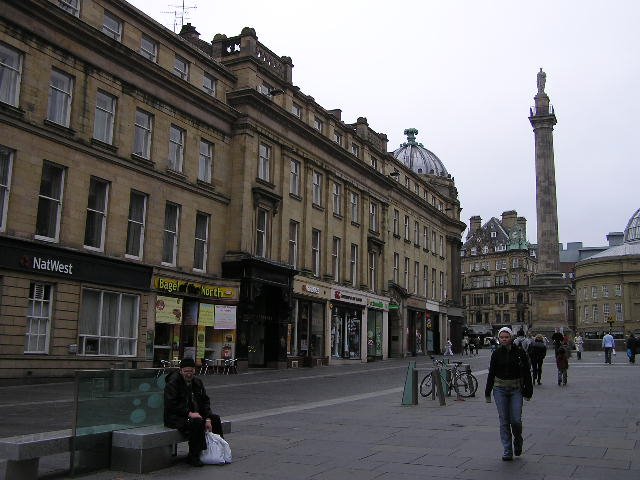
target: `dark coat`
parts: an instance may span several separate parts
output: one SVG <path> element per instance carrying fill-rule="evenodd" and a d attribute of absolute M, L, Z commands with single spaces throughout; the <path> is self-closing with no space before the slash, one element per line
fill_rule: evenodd
<path fill-rule="evenodd" d="M 545 357 L 547 352 L 547 348 L 542 341 L 534 341 L 529 347 L 527 352 L 532 362 L 537 362 L 542 361 Z"/>
<path fill-rule="evenodd" d="M 210 401 L 203 384 L 199 378 L 194 377 L 191 383 L 192 404 L 196 406 L 195 410 L 189 410 L 190 403 L 189 390 L 187 384 L 182 376 L 179 372 L 175 371 L 168 374 L 166 378 L 166 383 L 164 391 L 164 422 L 165 426 L 182 430 L 186 425 L 189 411 L 197 411 L 204 418 L 212 418 L 212 413 L 210 405 Z"/>
<path fill-rule="evenodd" d="M 527 355 L 522 348 L 515 346 L 508 348 L 501 346 L 492 353 L 490 363 L 485 392 L 486 397 L 490 397 L 496 377 L 506 380 L 521 379 L 521 389 L 523 397 L 527 398 L 531 398 L 533 391 L 533 384 L 531 374 L 529 359 Z"/>

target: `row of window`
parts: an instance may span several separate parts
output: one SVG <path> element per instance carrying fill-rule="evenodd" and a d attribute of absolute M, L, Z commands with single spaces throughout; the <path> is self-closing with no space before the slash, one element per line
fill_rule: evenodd
<path fill-rule="evenodd" d="M 59 238 L 64 195 L 66 168 L 51 162 L 45 161 L 42 167 L 36 220 L 35 239 L 57 243 Z M 91 176 L 90 180 L 86 210 L 84 245 L 87 250 L 104 251 L 105 237 L 107 226 L 110 181 Z M 126 244 L 126 257 L 134 259 L 142 260 L 145 232 L 145 223 L 148 199 L 148 194 L 132 190 L 130 194 Z M 162 264 L 175 267 L 177 260 L 177 248 L 179 233 L 181 206 L 171 202 L 166 202 L 165 209 L 164 236 L 162 258 Z M 196 211 L 195 225 L 193 270 L 200 272 L 206 272 L 210 222 L 210 214 Z M 0 198 L 1 218 L 0 231 L 5 229 L 14 151 L 0 145 Z"/>
<path fill-rule="evenodd" d="M 604 303 L 601 308 L 598 304 L 581 306 L 578 307 L 578 318 L 582 318 L 583 323 L 595 322 L 596 323 L 601 321 L 606 322 L 614 320 L 619 321 L 624 321 L 623 310 L 622 303 L 614 303 L 614 309 L 615 315 L 611 315 L 611 307 L 609 303 Z M 600 315 L 600 311 L 602 308 L 602 318 Z"/>
<path fill-rule="evenodd" d="M 117 41 L 122 43 L 124 28 L 124 22 L 118 16 L 111 12 L 105 10 L 103 18 L 102 32 Z M 159 46 L 158 42 L 146 34 L 142 34 L 138 53 L 142 56 L 155 63 L 158 61 Z M 190 81 L 190 63 L 184 58 L 179 55 L 175 54 L 172 72 L 175 75 L 186 81 Z M 210 95 L 216 97 L 217 80 L 207 72 L 203 72 L 202 89 Z M 80 0 L 59 0 L 60 7 L 77 17 L 80 16 Z"/>
<path fill-rule="evenodd" d="M 531 271 L 535 271 L 535 264 L 528 262 L 528 260 L 519 257 L 511 258 L 511 268 L 523 268 Z M 480 271 L 487 271 L 491 269 L 491 265 L 490 261 L 482 261 L 478 262 L 469 263 L 469 272 Z M 495 271 L 506 270 L 508 265 L 508 259 L 499 259 L 495 261 Z M 462 268 L 461 273 L 464 273 L 464 261 L 461 268 Z"/>
<path fill-rule="evenodd" d="M 512 285 L 514 286 L 529 285 L 530 281 L 529 275 L 517 273 L 510 275 L 505 274 L 495 275 L 492 283 L 492 276 L 488 275 L 476 276 L 468 278 L 463 278 L 463 288 L 490 288 L 492 285 L 498 287 Z"/>
<path fill-rule="evenodd" d="M 509 292 L 497 292 L 493 294 L 493 304 L 491 301 L 492 298 L 490 293 L 486 293 L 470 295 L 463 295 L 463 306 L 472 305 L 476 306 L 483 305 L 501 305 L 510 303 L 510 296 Z M 511 297 L 514 303 L 523 303 L 529 304 L 529 296 L 528 292 L 519 292 L 515 297 Z"/>
<path fill-rule="evenodd" d="M 431 236 L 429 236 L 429 228 L 423 225 L 422 232 L 420 236 L 420 223 L 416 220 L 413 221 L 413 235 L 411 238 L 411 221 L 409 215 L 404 215 L 404 240 L 409 241 L 413 238 L 413 243 L 417 246 L 421 246 L 426 249 L 438 254 L 444 258 L 446 255 L 445 244 L 443 235 L 438 235 L 434 229 L 431 230 Z M 393 215 L 393 235 L 400 238 L 400 211 L 394 208 Z"/>
<path fill-rule="evenodd" d="M 47 115 L 47 121 L 69 128 L 70 124 L 74 81 L 72 76 L 60 70 L 53 69 L 50 76 Z M 23 55 L 19 52 L 0 43 L 0 101 L 16 107 L 18 106 Z M 93 138 L 105 144 L 113 145 L 118 98 L 102 90 L 97 90 L 93 134 Z M 154 115 L 142 109 L 136 109 L 134 131 L 133 154 L 150 161 L 154 122 Z M 177 125 L 171 124 L 168 133 L 169 141 L 168 148 L 167 169 L 183 174 L 187 134 L 186 130 Z M 207 183 L 211 183 L 214 157 L 214 144 L 206 138 L 200 138 L 198 148 L 198 180 Z"/>
<path fill-rule="evenodd" d="M 590 296 L 588 295 L 589 287 L 586 286 L 581 289 L 578 289 L 578 300 L 586 300 L 590 298 L 598 298 L 599 296 L 603 298 L 608 298 L 610 295 L 610 285 L 601 285 L 600 287 L 596 286 L 590 286 Z M 622 297 L 622 285 L 620 284 L 613 285 L 615 297 Z"/>
<path fill-rule="evenodd" d="M 109 291 L 84 288 L 82 291 L 80 315 L 78 323 L 78 355 L 133 356 L 137 355 L 138 322 L 139 316 L 139 296 Z M 25 337 L 24 353 L 48 354 L 51 336 L 54 286 L 46 283 L 31 283 L 29 293 Z"/>

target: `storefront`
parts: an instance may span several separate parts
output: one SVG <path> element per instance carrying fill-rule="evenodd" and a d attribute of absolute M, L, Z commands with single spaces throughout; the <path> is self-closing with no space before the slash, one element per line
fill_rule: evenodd
<path fill-rule="evenodd" d="M 0 238 L 0 308 L 3 313 L 0 319 L 0 327 L 3 331 L 3 347 L 0 356 L 0 376 L 5 377 L 70 375 L 76 369 L 112 367 L 116 362 L 142 366 L 150 351 L 146 344 L 146 305 L 148 301 L 152 269 L 133 263 L 51 245 L 8 238 Z"/>
<path fill-rule="evenodd" d="M 206 284 L 180 279 L 158 276 L 153 281 L 157 294 L 155 304 L 155 328 L 153 332 L 154 351 L 153 355 L 154 365 L 159 365 L 161 360 L 175 360 L 187 357 L 195 359 L 198 364 L 204 359 L 226 359 L 235 357 L 236 323 L 237 306 L 239 291 L 238 287 L 227 283 L 222 285 Z"/>
<path fill-rule="evenodd" d="M 386 326 L 388 323 L 388 298 L 369 297 L 367 305 L 367 361 L 381 360 L 387 357 L 388 353 L 384 347 L 389 343 L 385 340 L 388 335 L 388 329 Z"/>
<path fill-rule="evenodd" d="M 354 290 L 338 289 L 332 289 L 330 308 L 331 309 L 330 344 L 332 359 L 358 360 L 365 361 L 367 357 L 366 340 L 366 323 L 363 325 L 363 315 L 366 299 L 362 293 Z"/>
<path fill-rule="evenodd" d="M 439 310 L 439 303 L 427 300 L 426 305 L 427 309 L 425 313 L 425 321 L 426 341 L 425 346 L 427 353 L 434 353 L 438 354 L 442 353 L 442 349 L 446 338 L 441 338 L 441 331 L 445 330 L 441 324 L 441 316 Z"/>
<path fill-rule="evenodd" d="M 327 362 L 326 347 L 326 308 L 330 290 L 327 286 L 306 281 L 294 280 L 294 288 L 293 312 L 287 331 L 287 347 L 288 365 L 309 366 L 321 365 Z"/>
<path fill-rule="evenodd" d="M 412 356 L 425 355 L 427 333 L 426 326 L 425 305 L 424 300 L 422 301 L 410 297 L 406 299 L 407 311 L 407 331 L 406 337 L 407 341 L 406 350 L 407 354 Z"/>

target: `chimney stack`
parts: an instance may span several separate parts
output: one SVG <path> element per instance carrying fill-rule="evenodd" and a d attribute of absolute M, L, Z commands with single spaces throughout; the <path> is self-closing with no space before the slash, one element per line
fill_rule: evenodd
<path fill-rule="evenodd" d="M 470 217 L 469 230 L 468 237 L 471 237 L 475 232 L 481 228 L 481 221 L 482 221 L 481 217 L 476 215 L 477 216 L 474 216 Z"/>
<path fill-rule="evenodd" d="M 516 225 L 517 219 L 517 212 L 514 210 L 509 210 L 511 211 L 506 211 L 502 213 L 502 223 L 506 230 L 509 231 Z"/>

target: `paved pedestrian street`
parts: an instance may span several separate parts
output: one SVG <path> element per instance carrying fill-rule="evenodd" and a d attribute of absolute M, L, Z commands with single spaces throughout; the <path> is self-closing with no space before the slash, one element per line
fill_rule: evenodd
<path fill-rule="evenodd" d="M 421 396 L 417 406 L 401 406 L 404 375 L 399 375 L 396 386 L 370 384 L 369 392 L 340 395 L 338 391 L 330 398 L 264 409 L 257 409 L 224 417 L 233 421 L 233 432 L 227 436 L 235 460 L 231 465 L 194 468 L 181 461 L 170 468 L 145 475 L 103 471 L 84 477 L 99 480 L 168 479 L 179 478 L 187 480 L 222 478 L 233 480 L 254 479 L 302 480 L 373 479 L 406 480 L 436 478 L 511 480 L 599 479 L 640 480 L 640 365 L 631 365 L 619 354 L 614 365 L 605 365 L 601 352 L 587 352 L 581 361 L 570 359 L 568 387 L 557 387 L 555 364 L 549 356 L 543 370 L 543 385 L 535 387 L 533 399 L 524 406 L 524 454 L 512 462 L 502 462 L 496 405 L 484 403 L 484 391 L 488 351 L 471 361 L 480 385 L 477 397 L 459 401 L 450 396 L 445 407 Z M 273 372 L 273 381 L 279 381 L 277 375 L 291 375 L 279 388 L 286 389 L 311 373 L 339 378 L 352 384 L 358 374 L 339 366 L 281 373 Z M 409 360 L 389 360 L 375 365 L 393 367 L 400 373 Z M 251 374 L 240 374 L 233 380 L 251 382 Z M 181 444 L 180 455 L 186 454 L 186 444 Z M 262 382 L 256 382 L 255 388 L 258 393 Z"/>

